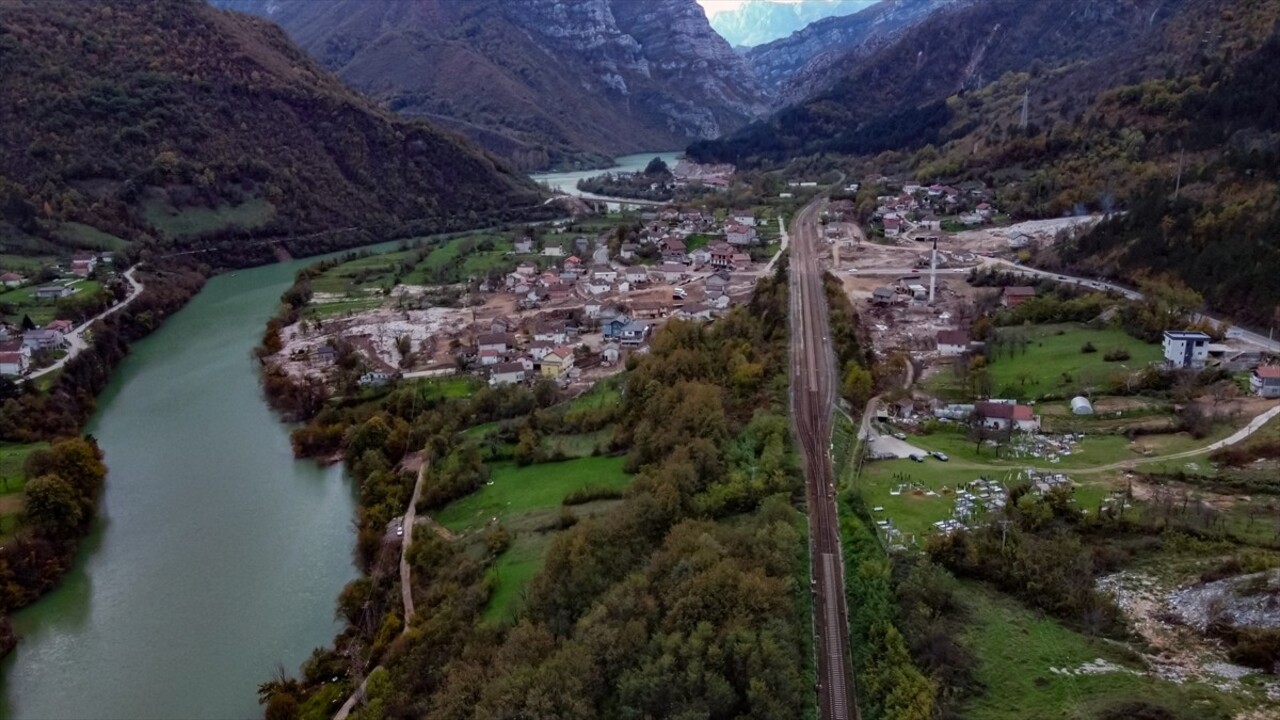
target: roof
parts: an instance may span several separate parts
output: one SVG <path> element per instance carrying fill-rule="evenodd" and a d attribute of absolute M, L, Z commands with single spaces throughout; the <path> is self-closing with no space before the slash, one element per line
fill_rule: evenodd
<path fill-rule="evenodd" d="M 1261 379 L 1280 379 L 1280 366 L 1260 366 L 1254 369 L 1254 374 Z"/>
<path fill-rule="evenodd" d="M 885 287 L 876 287 L 873 292 L 873 296 L 878 297 L 888 297 L 892 298 L 895 294 L 893 290 L 889 288 Z"/>
<path fill-rule="evenodd" d="M 1011 286 L 1003 288 L 1003 295 L 1008 296 L 1033 296 L 1037 293 L 1034 287 L 1026 286 Z"/>
<path fill-rule="evenodd" d="M 967 345 L 970 341 L 969 332 L 962 330 L 942 330 L 937 333 L 937 343 L 940 345 Z"/>
<path fill-rule="evenodd" d="M 477 335 L 477 345 L 500 344 L 510 344 L 513 340 L 511 335 L 504 333 L 484 333 Z"/>
<path fill-rule="evenodd" d="M 12 272 L 8 272 L 0 275 L 0 281 L 6 281 L 4 282 L 15 281 L 20 281 L 24 279 L 21 275 Z"/>
<path fill-rule="evenodd" d="M 562 360 L 573 356 L 573 349 L 566 347 L 559 347 L 549 352 L 544 358 L 544 361 L 553 358 Z"/>
<path fill-rule="evenodd" d="M 1183 330 L 1185 331 L 1165 331 L 1164 336 L 1171 339 L 1192 340 L 1203 340 L 1207 341 L 1211 338 L 1205 333 L 1197 331 Z"/>
<path fill-rule="evenodd" d="M 977 402 L 974 411 L 988 418 L 999 419 L 1006 419 L 1018 421 L 1027 421 L 1034 420 L 1034 412 L 1030 406 L 1009 403 L 987 402 Z"/>
<path fill-rule="evenodd" d="M 525 366 L 518 362 L 508 362 L 496 364 L 492 367 L 491 372 L 493 374 L 507 374 L 517 372 L 523 373 L 525 370 Z"/>

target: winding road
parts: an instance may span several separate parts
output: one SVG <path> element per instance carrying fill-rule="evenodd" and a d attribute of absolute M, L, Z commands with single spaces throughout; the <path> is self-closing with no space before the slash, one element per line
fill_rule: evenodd
<path fill-rule="evenodd" d="M 131 287 L 130 293 L 125 299 L 79 325 L 64 336 L 69 344 L 68 352 L 65 356 L 49 366 L 35 371 L 26 376 L 24 380 L 33 380 L 58 370 L 89 346 L 83 335 L 92 324 L 121 310 L 135 300 L 144 289 L 143 285 L 136 280 L 135 274 L 137 269 L 136 265 L 127 270 L 123 275 Z"/>
<path fill-rule="evenodd" d="M 853 673 L 848 632 L 848 616 L 834 474 L 830 455 L 831 427 L 834 404 L 835 358 L 829 342 L 829 314 L 818 256 L 821 239 L 817 213 L 827 200 L 821 195 L 795 215 L 789 239 L 792 255 L 790 265 L 791 399 L 793 420 L 805 469 L 810 535 L 811 585 L 813 592 L 820 712 L 823 720 L 846 720 L 859 717 L 852 686 Z"/>

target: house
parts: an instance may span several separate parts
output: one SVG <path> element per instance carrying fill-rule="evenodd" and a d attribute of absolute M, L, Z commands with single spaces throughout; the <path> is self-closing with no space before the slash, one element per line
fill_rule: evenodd
<path fill-rule="evenodd" d="M 20 341 L 0 342 L 0 375 L 23 375 L 29 367 L 31 352 L 30 348 Z"/>
<path fill-rule="evenodd" d="M 391 379 L 391 374 L 381 371 L 373 371 L 363 374 L 358 380 L 358 384 L 365 387 L 372 386 L 381 386 L 387 384 Z"/>
<path fill-rule="evenodd" d="M 886 214 L 883 219 L 884 233 L 885 237 L 894 238 L 900 235 L 902 228 L 902 218 L 895 214 Z"/>
<path fill-rule="evenodd" d="M 93 271 L 98 261 L 96 256 L 91 253 L 83 252 L 74 254 L 71 265 L 71 272 L 80 277 L 88 277 Z"/>
<path fill-rule="evenodd" d="M 934 231 L 941 231 L 941 220 L 935 214 L 927 214 L 920 220 L 919 224 L 922 229 Z"/>
<path fill-rule="evenodd" d="M 669 309 L 667 305 L 660 301 L 637 301 L 632 306 L 632 313 L 635 318 L 654 319 L 666 316 Z"/>
<path fill-rule="evenodd" d="M 755 229 L 735 223 L 734 223 L 727 226 L 725 233 L 727 242 L 731 245 L 738 246 L 743 246 L 752 244 L 756 242 L 756 234 Z"/>
<path fill-rule="evenodd" d="M 750 265 L 752 261 L 751 256 L 745 253 L 734 253 L 731 258 L 731 262 L 734 267 L 744 268 Z"/>
<path fill-rule="evenodd" d="M 677 316 L 687 319 L 694 320 L 712 320 L 714 313 L 714 309 L 708 305 L 698 304 L 692 304 L 684 307 L 677 311 Z"/>
<path fill-rule="evenodd" d="M 607 339 L 614 338 L 621 339 L 622 329 L 631 324 L 631 318 L 626 315 L 620 315 L 603 324 L 602 329 L 603 337 Z"/>
<path fill-rule="evenodd" d="M 986 202 L 982 202 L 977 205 L 976 210 L 978 215 L 985 219 L 991 218 L 994 213 L 994 210 L 990 204 Z"/>
<path fill-rule="evenodd" d="M 649 278 L 647 269 L 643 267 L 633 267 L 627 269 L 624 274 L 625 281 L 629 283 L 636 284 L 647 283 Z"/>
<path fill-rule="evenodd" d="M 968 332 L 964 330 L 941 330 L 936 335 L 938 352 L 944 356 L 954 356 L 961 355 L 968 351 L 970 340 Z"/>
<path fill-rule="evenodd" d="M 1208 356 L 1208 346 L 1211 339 L 1206 333 L 1195 331 L 1165 331 L 1162 344 L 1165 360 L 1167 365 L 1174 368 L 1191 369 L 1199 369 L 1204 367 Z"/>
<path fill-rule="evenodd" d="M 710 255 L 709 262 L 714 267 L 728 267 L 732 265 L 732 259 L 735 252 L 734 247 L 725 242 L 716 242 L 707 247 Z"/>
<path fill-rule="evenodd" d="M 503 334 L 508 333 L 515 329 L 515 325 L 512 320 L 504 316 L 497 316 L 490 323 L 490 333 L 497 334 Z"/>
<path fill-rule="evenodd" d="M 42 329 L 27 331 L 23 336 L 23 344 L 34 350 L 55 349 L 63 347 L 65 343 L 65 338 L 63 334 L 55 330 Z"/>
<path fill-rule="evenodd" d="M 563 322 L 543 322 L 537 324 L 534 329 L 533 337 L 533 341 L 554 343 L 556 345 L 562 345 L 568 341 L 568 332 Z"/>
<path fill-rule="evenodd" d="M 986 401 L 975 403 L 974 412 L 981 420 L 983 426 L 989 429 L 1006 430 L 1012 427 L 1027 432 L 1033 432 L 1039 430 L 1039 422 L 1030 406 L 1007 402 Z"/>
<path fill-rule="evenodd" d="M 538 268 L 535 264 L 527 262 L 523 262 L 516 266 L 515 272 L 516 274 L 527 278 L 536 275 L 538 272 Z"/>
<path fill-rule="evenodd" d="M 479 351 L 479 361 L 481 366 L 490 366 L 498 364 L 505 360 L 504 352 L 493 349 L 483 349 Z"/>
<path fill-rule="evenodd" d="M 533 252 L 533 240 L 527 237 L 516 240 L 513 244 L 514 252 L 518 254 L 529 254 Z"/>
<path fill-rule="evenodd" d="M 73 324 L 68 320 L 62 319 L 52 321 L 47 324 L 44 329 L 58 332 L 64 335 L 70 332 L 73 328 Z"/>
<path fill-rule="evenodd" d="M 657 271 L 663 281 L 669 283 L 675 283 L 683 280 L 687 276 L 688 268 L 681 264 L 668 262 L 663 264 Z"/>
<path fill-rule="evenodd" d="M 756 219 L 752 212 L 738 211 L 733 214 L 731 218 L 734 223 L 751 228 L 756 227 Z"/>
<path fill-rule="evenodd" d="M 478 350 L 482 353 L 486 351 L 493 351 L 500 354 L 505 353 L 515 346 L 514 337 L 506 333 L 484 333 L 477 336 L 476 341 Z"/>
<path fill-rule="evenodd" d="M 1010 286 L 1003 288 L 1001 294 L 1001 304 L 1005 307 L 1016 307 L 1026 301 L 1035 297 L 1036 291 L 1034 287 L 1026 286 Z"/>
<path fill-rule="evenodd" d="M 541 362 L 541 375 L 551 377 L 558 377 L 573 368 L 574 360 L 573 349 L 568 347 L 558 347 L 545 355 Z"/>
<path fill-rule="evenodd" d="M 495 386 L 520 383 L 524 381 L 526 372 L 525 366 L 518 362 L 509 362 L 496 365 L 491 368 L 489 378 L 489 386 Z"/>
<path fill-rule="evenodd" d="M 641 344 L 647 339 L 650 329 L 648 325 L 637 322 L 631 322 L 621 328 L 618 337 L 623 345 L 637 345 Z"/>
<path fill-rule="evenodd" d="M 634 258 L 639 249 L 638 245 L 634 243 L 624 243 L 620 245 L 619 257 L 628 260 Z"/>
<path fill-rule="evenodd" d="M 729 281 L 729 276 L 723 272 L 717 272 L 708 277 L 705 282 L 706 293 L 707 297 L 713 299 L 727 292 Z"/>
<path fill-rule="evenodd" d="M 25 282 L 25 278 L 17 273 L 9 272 L 0 275 L 0 285 L 11 288 L 20 286 Z"/>
<path fill-rule="evenodd" d="M 1018 233 L 1008 239 L 1008 248 L 1015 250 L 1023 249 L 1031 245 L 1031 237 L 1022 233 Z M 971 224 L 978 224 L 976 223 L 968 223 Z"/>
<path fill-rule="evenodd" d="M 564 270 L 577 270 L 581 265 L 581 260 L 575 255 L 570 255 L 564 262 Z"/>
<path fill-rule="evenodd" d="M 1255 368 L 1250 378 L 1251 389 L 1256 394 L 1265 398 L 1280 398 L 1280 366 L 1260 366 Z"/>
<path fill-rule="evenodd" d="M 592 279 L 602 281 L 608 283 L 612 283 L 616 281 L 618 275 L 617 271 L 610 267 L 606 266 L 600 266 L 592 270 Z"/>
<path fill-rule="evenodd" d="M 332 364 L 336 361 L 337 355 L 336 349 L 328 345 L 320 347 L 313 352 L 313 357 L 319 364 L 326 365 Z"/>
<path fill-rule="evenodd" d="M 564 248 L 560 245 L 549 245 L 544 247 L 541 254 L 545 257 L 563 257 L 564 253 Z"/>
<path fill-rule="evenodd" d="M 584 304 L 583 309 L 587 317 L 593 319 L 598 318 L 603 306 L 601 302 L 594 300 L 589 300 Z"/>
<path fill-rule="evenodd" d="M 711 262 L 711 251 L 705 246 L 692 251 L 688 255 L 690 262 L 695 265 L 703 265 Z"/>
<path fill-rule="evenodd" d="M 663 241 L 662 258 L 665 262 L 683 263 L 687 260 L 686 256 L 687 246 L 681 239 L 673 238 L 668 238 Z"/>
<path fill-rule="evenodd" d="M 621 354 L 621 349 L 618 343 L 611 342 L 606 344 L 601 348 L 600 355 L 603 361 L 611 365 L 615 364 L 620 360 Z"/>
<path fill-rule="evenodd" d="M 540 360 L 557 347 L 554 343 L 542 341 L 536 341 L 527 345 L 527 352 L 529 357 L 536 361 L 542 361 Z"/>
<path fill-rule="evenodd" d="M 586 282 L 584 288 L 588 294 L 593 296 L 606 294 L 612 289 L 612 285 L 609 283 L 593 279 Z"/>
<path fill-rule="evenodd" d="M 896 293 L 891 289 L 883 286 L 875 288 L 872 294 L 871 303 L 878 305 L 888 305 L 893 303 L 896 297 Z"/>
<path fill-rule="evenodd" d="M 34 296 L 38 299 L 58 299 L 67 297 L 75 293 L 72 288 L 62 285 L 48 285 L 37 288 Z"/>

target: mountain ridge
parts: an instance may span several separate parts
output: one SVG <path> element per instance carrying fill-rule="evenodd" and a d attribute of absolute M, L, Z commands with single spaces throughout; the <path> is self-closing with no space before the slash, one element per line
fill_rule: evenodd
<path fill-rule="evenodd" d="M 531 182 L 449 132 L 375 108 L 309 59 L 275 26 L 258 19 L 220 11 L 195 0 L 142 0 L 108 7 L 75 2 L 0 1 L 0 55 L 7 70 L 0 82 L 5 97 L 21 99 L 0 109 L 0 194 L 9 197 L 5 219 L 12 237 L 43 233 L 42 224 L 76 220 L 120 236 L 150 235 L 169 247 L 188 246 L 206 236 L 251 233 L 288 235 L 356 225 L 389 228 L 413 221 L 433 226 L 540 204 L 540 195 Z M 197 224 L 174 224 L 198 215 Z"/>
<path fill-rule="evenodd" d="M 734 47 L 751 48 L 784 38 L 822 19 L 853 14 L 873 4 L 876 0 L 800 0 L 796 2 L 781 3 L 756 0 L 749 0 L 733 10 L 724 10 L 709 17 L 710 25 Z"/>
<path fill-rule="evenodd" d="M 766 109 L 764 95 L 744 62 L 710 26 L 695 0 L 655 0 L 643 3 L 603 0 L 571 3 L 560 0 L 476 0 L 464 4 L 439 0 L 342 0 L 324 4 L 300 0 L 214 0 L 216 5 L 269 18 L 280 25 L 309 53 L 350 85 L 399 113 L 452 119 L 453 125 L 526 170 L 605 165 L 612 156 L 681 146 L 691 139 L 714 137 L 761 115 Z"/>

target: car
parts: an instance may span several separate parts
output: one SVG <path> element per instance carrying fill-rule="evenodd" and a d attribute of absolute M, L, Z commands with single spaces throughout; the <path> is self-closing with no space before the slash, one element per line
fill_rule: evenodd
<path fill-rule="evenodd" d="M 403 536 L 404 532 L 404 530 L 403 526 L 398 526 L 396 532 L 397 536 Z"/>
<path fill-rule="evenodd" d="M 687 293 L 684 288 L 677 287 L 673 289 L 673 295 L 675 298 L 684 299 L 687 297 Z"/>
<path fill-rule="evenodd" d="M 897 439 L 905 441 L 907 437 L 905 433 L 899 432 L 894 432 L 892 436 Z"/>
<path fill-rule="evenodd" d="M 908 457 L 912 460 L 916 462 L 923 463 L 924 461 L 924 456 L 918 453 L 913 453 Z"/>
<path fill-rule="evenodd" d="M 935 451 L 930 453 L 933 457 L 940 461 L 946 462 L 950 458 L 944 453 L 939 451 Z"/>

